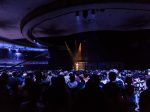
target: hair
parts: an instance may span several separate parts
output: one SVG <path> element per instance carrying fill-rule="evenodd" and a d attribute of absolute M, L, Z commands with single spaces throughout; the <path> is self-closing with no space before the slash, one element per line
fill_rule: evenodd
<path fill-rule="evenodd" d="M 94 74 L 91 76 L 91 80 L 97 83 L 99 83 L 100 79 L 98 75 Z"/>
<path fill-rule="evenodd" d="M 75 75 L 73 74 L 71 75 L 70 76 L 70 82 L 74 82 L 75 80 Z"/>
<path fill-rule="evenodd" d="M 125 80 L 125 83 L 130 84 L 132 84 L 133 81 L 131 76 L 127 76 Z"/>
<path fill-rule="evenodd" d="M 116 80 L 117 74 L 114 72 L 109 72 L 109 79 L 111 82 Z"/>
<path fill-rule="evenodd" d="M 147 86 L 149 90 L 150 88 L 150 78 L 148 78 L 146 82 L 146 86 Z"/>

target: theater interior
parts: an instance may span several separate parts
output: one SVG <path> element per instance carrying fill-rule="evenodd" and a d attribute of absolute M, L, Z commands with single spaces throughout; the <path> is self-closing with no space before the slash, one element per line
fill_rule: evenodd
<path fill-rule="evenodd" d="M 26 61 L 23 65 L 28 65 L 33 64 L 34 65 L 42 63 L 50 68 L 55 69 L 59 68 L 66 69 L 70 69 L 74 67 L 74 63 L 79 62 L 84 62 L 84 69 L 89 68 L 100 68 L 105 69 L 114 66 L 120 69 L 124 68 L 129 69 L 141 69 L 146 69 L 150 66 L 149 62 L 150 62 L 149 56 L 150 54 L 148 50 L 150 46 L 149 33 L 150 24 L 149 19 L 150 18 L 149 7 L 148 1 L 142 1 L 138 0 L 126 1 L 114 0 L 113 2 L 105 0 L 100 1 L 96 0 L 78 1 L 80 0 L 43 0 L 21 1 L 1 0 L 1 5 L 0 10 L 1 15 L 0 24 L 1 49 L 5 49 L 4 52 L 8 51 L 8 56 L 5 56 L 1 53 L 3 56 L 2 60 L 6 59 L 5 63 L 0 61 L 2 67 L 14 65 L 13 60 L 18 64 L 21 62 Z M 28 51 L 25 47 L 35 48 L 39 49 L 39 53 L 31 55 L 27 57 L 28 53 L 23 53 Z M 82 48 L 82 52 L 80 58 L 82 57 L 82 59 L 76 59 L 76 61 L 73 61 L 77 53 L 77 49 L 79 46 L 81 42 Z M 34 57 L 43 52 L 47 52 L 42 58 L 42 59 L 35 58 L 35 62 L 37 59 L 37 63 L 31 62 L 28 64 L 28 59 L 31 61 L 32 57 Z M 18 51 L 22 53 L 20 57 L 15 56 L 12 58 L 8 59 L 11 49 L 14 53 Z M 14 44 L 12 45 L 3 45 L 4 42 Z M 23 47 L 19 47 L 16 45 L 20 45 Z M 72 52 L 73 56 L 68 52 Z M 54 67 L 53 63 L 57 63 Z M 13 64 L 9 65 L 10 61 Z M 70 51 L 67 51 L 69 47 Z M 112 66 L 109 66 L 111 62 Z"/>
<path fill-rule="evenodd" d="M 150 80 L 148 80 L 150 76 L 150 1 L 146 0 L 0 0 L 0 111 L 5 112 L 12 110 L 12 112 L 74 112 L 81 111 L 92 112 L 97 112 L 105 110 L 104 112 L 129 112 L 150 112 L 149 108 L 144 106 L 149 103 L 146 99 L 148 93 L 143 96 L 143 92 L 150 88 Z M 118 84 L 122 83 L 121 87 L 132 90 L 130 92 L 136 94 L 130 96 L 127 101 L 127 109 L 116 100 L 116 105 L 112 104 L 113 99 L 107 102 L 110 94 L 116 94 L 113 77 L 116 78 Z M 96 88 L 91 87 L 97 87 L 97 79 L 98 78 L 99 86 L 105 94 L 107 98 L 102 100 L 102 97 L 98 95 L 101 100 L 100 104 L 104 107 L 110 106 L 110 109 L 103 108 L 96 110 L 98 106 L 97 103 L 99 102 L 95 96 Z M 15 99 L 9 104 L 5 102 L 8 97 L 4 97 L 4 101 L 1 101 L 1 90 L 5 89 L 1 85 L 7 86 L 5 85 L 9 85 L 7 89 L 10 97 Z M 66 96 L 69 97 L 67 90 L 61 91 L 65 88 L 63 80 L 69 89 L 72 95 L 71 106 L 66 105 Z M 107 88 L 107 84 L 111 83 L 114 88 Z M 13 89 L 17 86 L 18 93 Z M 36 89 L 41 86 L 42 83 L 42 90 Z M 29 84 L 33 84 L 30 89 Z M 86 90 L 81 92 L 76 90 Z M 90 91 L 95 91 L 89 95 Z M 62 93 L 60 97 L 58 92 Z M 38 92 L 43 94 L 37 95 Z M 85 109 L 84 106 L 90 107 Z M 125 87 L 129 84 L 129 88 Z M 31 89 L 31 95 L 29 91 L 27 91 Z M 130 102 L 128 100 L 135 99 Z M 60 103 L 55 101 L 60 100 Z M 37 107 L 36 103 L 40 104 Z M 23 89 L 18 90 L 19 87 Z M 131 102 L 132 106 L 128 104 Z M 107 97 L 107 91 L 109 94 Z M 7 106 L 11 108 L 5 108 Z M 6 79 L 9 80 L 7 83 Z M 91 102 L 96 102 L 92 104 Z"/>

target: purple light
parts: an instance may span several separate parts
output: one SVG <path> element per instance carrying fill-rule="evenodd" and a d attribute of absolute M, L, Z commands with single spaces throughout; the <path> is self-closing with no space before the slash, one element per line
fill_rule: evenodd
<path fill-rule="evenodd" d="M 17 57 L 19 57 L 23 54 L 19 53 L 21 52 L 17 52 L 15 53 Z"/>
<path fill-rule="evenodd" d="M 11 48 L 8 48 L 9 52 L 11 52 Z"/>
<path fill-rule="evenodd" d="M 19 51 L 19 49 L 15 49 L 16 53 L 20 52 Z"/>

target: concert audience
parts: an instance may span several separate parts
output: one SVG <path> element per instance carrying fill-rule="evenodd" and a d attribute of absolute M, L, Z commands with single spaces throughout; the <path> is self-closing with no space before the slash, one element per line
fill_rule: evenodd
<path fill-rule="evenodd" d="M 137 104 L 139 103 L 139 108 L 140 112 L 150 112 L 150 78 L 146 82 L 148 88 L 146 90 L 142 81 L 147 79 L 144 74 L 142 78 L 136 74 L 142 74 L 142 72 L 136 71 L 130 71 L 130 73 L 126 71 L 122 71 L 118 72 L 106 70 L 86 71 L 71 71 L 53 70 L 51 71 L 37 71 L 33 72 L 33 71 L 28 72 L 16 71 L 8 71 L 0 73 L 0 110 L 3 112 L 134 112 L 137 110 L 138 106 Z M 139 101 L 138 103 L 136 97 L 140 97 Z M 144 91 L 141 92 L 140 88 L 144 88 Z M 118 75 L 122 73 L 124 75 Z"/>
<path fill-rule="evenodd" d="M 127 76 L 125 80 L 124 96 L 125 100 L 126 100 L 128 107 L 128 112 L 134 112 L 134 111 L 136 107 L 135 91 L 135 88 L 133 84 L 133 80 L 131 76 Z"/>
<path fill-rule="evenodd" d="M 140 112 L 150 112 L 150 77 L 149 80 L 148 78 L 146 82 L 147 88 L 147 89 L 142 92 L 140 96 L 139 105 Z"/>

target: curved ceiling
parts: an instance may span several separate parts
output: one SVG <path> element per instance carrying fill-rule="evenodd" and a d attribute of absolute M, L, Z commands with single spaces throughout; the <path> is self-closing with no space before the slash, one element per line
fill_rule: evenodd
<path fill-rule="evenodd" d="M 12 39 L 23 39 L 24 37 L 22 35 L 20 31 L 20 23 L 23 17 L 28 13 L 34 9 L 39 6 L 50 2 L 50 0 L 0 0 L 0 37 L 2 37 Z"/>
<path fill-rule="evenodd" d="M 65 36 L 78 33 L 92 31 L 112 30 L 119 31 L 128 31 L 144 29 L 149 29 L 150 27 L 150 9 L 147 5 L 133 4 L 128 4 L 109 3 L 105 4 L 94 4 L 80 5 L 67 8 L 64 8 L 60 10 L 54 10 L 40 14 L 36 16 L 31 14 L 30 17 L 32 18 L 29 18 L 25 25 L 23 20 L 23 26 L 22 31 L 25 36 L 32 37 L 40 38 L 43 37 L 52 37 L 56 36 L 57 37 L 61 36 Z"/>
<path fill-rule="evenodd" d="M 113 4 L 111 0 L 102 0 L 101 3 L 97 3 L 100 0 L 94 0 L 97 4 L 87 5 L 83 5 L 86 1 L 86 4 L 93 2 L 93 1 L 93 0 L 84 1 L 78 0 L 46 0 L 0 0 L 1 3 L 0 8 L 0 37 L 3 37 L 9 39 L 23 39 L 27 36 L 30 36 L 28 35 L 22 35 L 21 31 L 20 26 L 23 20 L 32 12 L 40 9 L 42 7 L 40 6 L 45 6 L 46 4 L 57 3 L 57 7 L 56 5 L 49 6 L 55 8 L 49 12 L 45 12 L 35 17 L 32 17 L 36 15 L 30 15 L 32 18 L 23 25 L 25 29 L 25 31 L 32 30 L 32 33 L 34 37 L 44 37 L 66 35 L 88 31 L 103 30 L 124 30 L 149 29 L 150 27 L 150 5 L 148 0 L 143 0 L 145 1 L 139 0 L 126 0 L 122 1 L 118 0 L 113 0 L 114 2 Z M 96 10 L 95 16 L 87 16 L 86 20 L 83 16 L 83 10 L 88 10 L 88 15 L 89 13 L 92 15 L 91 10 L 92 13 L 92 9 Z M 81 17 L 79 21 L 77 23 L 76 11 L 79 11 L 79 17 Z M 57 18 L 52 19 L 49 17 L 54 17 L 54 16 Z M 64 15 L 57 17 L 56 16 L 62 14 Z M 73 5 L 75 4 L 73 3 L 78 3 L 78 5 Z M 61 7 L 63 4 L 65 7 Z M 59 9 L 61 10 L 57 10 L 57 8 Z"/>

